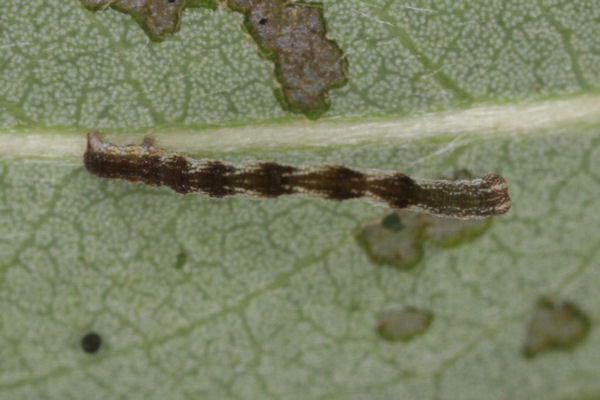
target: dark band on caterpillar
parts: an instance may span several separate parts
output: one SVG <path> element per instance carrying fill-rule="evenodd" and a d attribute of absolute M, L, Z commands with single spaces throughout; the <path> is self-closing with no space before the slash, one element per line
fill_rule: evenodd
<path fill-rule="evenodd" d="M 147 137 L 141 145 L 118 146 L 101 140 L 97 131 L 90 131 L 87 135 L 87 149 L 84 155 L 84 164 L 91 174 L 101 177 L 168 187 L 181 194 L 197 192 L 213 197 L 240 195 L 273 198 L 285 195 L 297 195 L 337 201 L 362 198 L 394 208 L 405 208 L 409 210 L 442 216 L 458 218 L 483 218 L 508 212 L 511 204 L 506 181 L 499 175 L 488 175 L 480 179 L 466 180 L 438 180 L 414 179 L 402 173 L 374 171 L 363 172 L 336 165 L 294 166 L 270 162 L 259 162 L 241 165 L 235 165 L 216 160 L 206 159 L 197 160 L 177 153 L 170 153 L 154 147 L 153 140 Z"/>

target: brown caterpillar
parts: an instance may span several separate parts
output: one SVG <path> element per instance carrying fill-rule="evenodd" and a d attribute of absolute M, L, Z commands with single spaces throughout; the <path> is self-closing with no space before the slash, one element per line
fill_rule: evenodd
<path fill-rule="evenodd" d="M 141 145 L 118 146 L 101 140 L 97 131 L 90 131 L 87 135 L 87 149 L 84 155 L 84 164 L 89 172 L 100 177 L 144 183 L 154 186 L 166 186 L 181 194 L 198 192 L 214 197 L 238 195 L 273 198 L 284 195 L 297 195 L 337 201 L 362 198 L 394 208 L 400 208 L 442 216 L 466 219 L 487 217 L 506 213 L 511 205 L 506 181 L 499 175 L 491 174 L 479 179 L 467 180 L 441 180 L 413 179 L 402 173 L 374 171 L 362 172 L 336 165 L 294 166 L 270 162 L 259 162 L 241 165 L 235 165 L 216 160 L 206 159 L 197 160 L 177 153 L 170 153 L 154 147 L 153 139 L 146 137 Z"/>

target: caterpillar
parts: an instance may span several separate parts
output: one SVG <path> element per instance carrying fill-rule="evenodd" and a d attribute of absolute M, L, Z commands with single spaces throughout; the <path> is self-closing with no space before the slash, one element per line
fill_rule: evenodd
<path fill-rule="evenodd" d="M 275 198 L 285 195 L 297 195 L 328 200 L 342 201 L 352 199 L 364 199 L 394 208 L 463 219 L 482 218 L 506 213 L 512 207 L 506 181 L 500 175 L 492 174 L 477 179 L 467 180 L 424 179 L 412 178 L 400 172 L 370 170 L 364 172 L 337 165 L 293 166 L 270 161 L 261 161 L 239 165 L 211 159 L 196 159 L 176 153 L 170 153 L 155 147 L 153 138 L 146 137 L 141 145 L 119 146 L 103 141 L 96 130 L 87 133 L 87 148 L 83 157 L 85 166 L 90 174 L 109 179 L 118 179 L 160 187 L 166 187 L 183 194 L 196 192 L 218 198 L 227 196 L 240 195 L 262 198 Z"/>

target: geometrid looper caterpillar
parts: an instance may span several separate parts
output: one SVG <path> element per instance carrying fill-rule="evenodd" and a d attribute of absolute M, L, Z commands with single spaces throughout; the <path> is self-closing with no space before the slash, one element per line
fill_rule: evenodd
<path fill-rule="evenodd" d="M 501 176 L 492 174 L 479 179 L 467 180 L 432 180 L 411 178 L 399 172 L 369 171 L 363 172 L 336 165 L 294 166 L 262 161 L 248 164 L 236 165 L 216 160 L 206 159 L 197 160 L 177 153 L 170 153 L 154 147 L 152 139 L 146 137 L 141 145 L 118 146 L 101 140 L 97 131 L 90 131 L 87 135 L 87 149 L 84 155 L 84 164 L 90 173 L 104 178 L 117 179 L 168 187 L 179 193 L 199 192 L 212 197 L 243 195 L 255 197 L 276 197 L 284 195 L 297 195 L 330 200 L 365 199 L 392 207 L 442 216 L 466 219 L 473 218 L 483 218 L 508 212 L 511 204 L 506 182 Z"/>

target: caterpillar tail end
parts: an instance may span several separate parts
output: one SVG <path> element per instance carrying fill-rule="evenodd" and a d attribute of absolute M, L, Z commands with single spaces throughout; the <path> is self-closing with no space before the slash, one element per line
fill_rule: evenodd
<path fill-rule="evenodd" d="M 491 209 L 491 215 L 502 215 L 509 211 L 512 204 L 510 196 L 508 192 L 508 185 L 506 181 L 502 176 L 495 174 L 491 174 L 484 177 L 483 179 L 488 185 L 490 191 Z"/>

